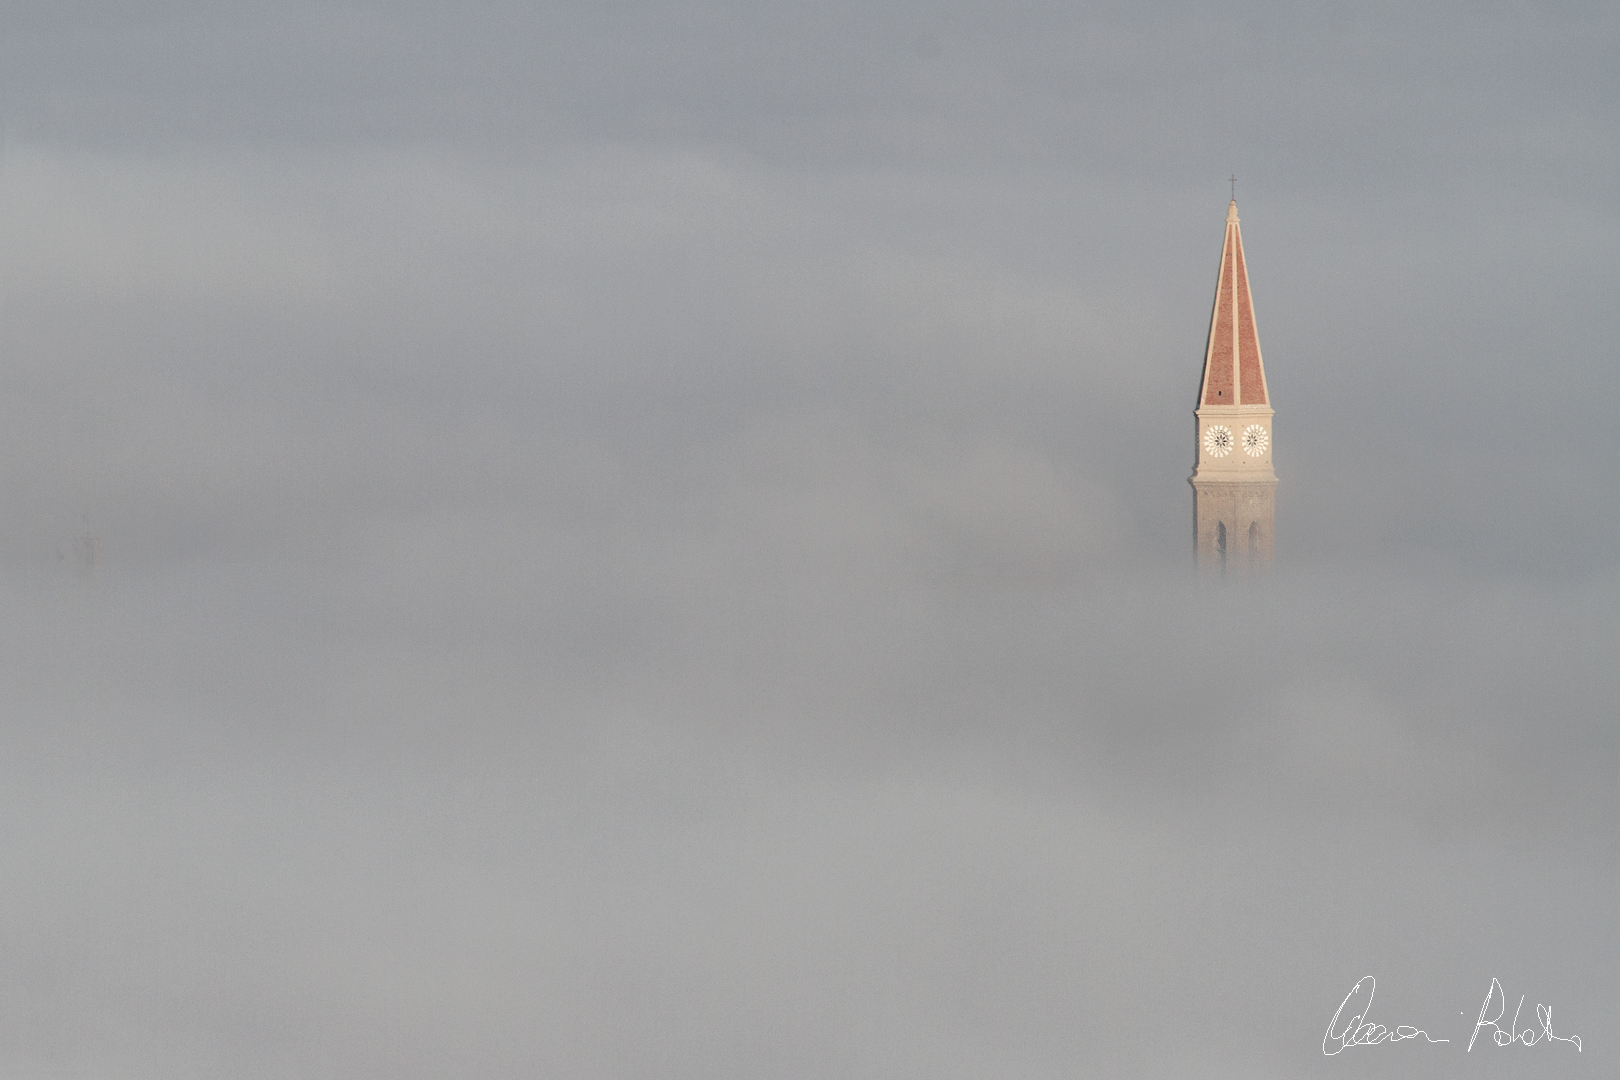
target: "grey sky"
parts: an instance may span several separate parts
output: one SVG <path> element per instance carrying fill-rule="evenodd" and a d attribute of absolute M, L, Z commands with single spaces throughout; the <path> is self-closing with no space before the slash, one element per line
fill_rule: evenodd
<path fill-rule="evenodd" d="M 1620 554 L 1611 403 L 1619 398 L 1620 17 L 1610 5 L 1381 5 L 1325 12 L 1296 5 L 281 5 L 12 3 L 0 17 L 0 807 L 0 1075 L 24 1077 L 524 1077 L 1588 1076 L 1614 1071 Z M 1189 579 L 1191 418 L 1232 172 L 1277 420 L 1279 573 L 1263 591 L 1197 590 Z M 1462 1049 L 1491 977 L 1585 1045 Z M 1323 1027 L 1353 982 L 1377 975 L 1376 1019 L 1453 1040 L 1320 1054 Z M 73 568 L 86 514 L 103 556 L 93 575 Z"/>

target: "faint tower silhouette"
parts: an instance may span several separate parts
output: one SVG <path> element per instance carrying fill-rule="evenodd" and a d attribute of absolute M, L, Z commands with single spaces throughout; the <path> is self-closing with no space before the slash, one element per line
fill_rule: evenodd
<path fill-rule="evenodd" d="M 90 534 L 90 514 L 85 512 L 82 519 L 84 528 L 84 533 L 74 538 L 74 548 L 75 568 L 82 577 L 93 581 L 97 576 L 102 559 L 102 539 Z"/>

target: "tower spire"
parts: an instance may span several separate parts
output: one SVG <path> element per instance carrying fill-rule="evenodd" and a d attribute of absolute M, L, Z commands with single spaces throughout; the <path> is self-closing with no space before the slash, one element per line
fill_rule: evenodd
<path fill-rule="evenodd" d="M 1196 416 L 1198 445 L 1195 469 L 1190 481 L 1195 491 L 1195 549 L 1199 567 L 1226 573 L 1255 571 L 1270 563 L 1272 555 L 1274 473 L 1272 465 L 1271 407 L 1257 334 L 1235 197 L 1229 205 Z"/>
<path fill-rule="evenodd" d="M 1237 205 L 1234 199 L 1229 205 L 1220 269 L 1207 347 L 1199 405 L 1267 405 L 1268 399 L 1242 242 Z"/>

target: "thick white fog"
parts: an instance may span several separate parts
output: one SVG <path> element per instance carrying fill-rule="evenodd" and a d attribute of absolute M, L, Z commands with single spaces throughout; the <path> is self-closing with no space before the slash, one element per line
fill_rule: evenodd
<path fill-rule="evenodd" d="M 1609 403 L 1617 399 L 1616 15 L 1597 4 L 1316 13 L 1284 6 L 763 6 L 283 5 L 272 11 L 156 2 L 113 11 L 18 4 L 0 22 L 0 821 L 0 1074 L 19 1077 L 1488 1077 L 1609 1075 L 1616 1059 L 1620 514 Z M 1276 419 L 1277 567 L 1257 586 L 1200 585 L 1191 573 L 1192 420 L 1232 172 Z M 1447 1039 L 1321 1050 L 1333 1010 L 1366 974 L 1379 980 L 1370 1019 Z M 1465 1049 L 1493 977 L 1526 1028 L 1542 1003 L 1561 1042 Z"/>

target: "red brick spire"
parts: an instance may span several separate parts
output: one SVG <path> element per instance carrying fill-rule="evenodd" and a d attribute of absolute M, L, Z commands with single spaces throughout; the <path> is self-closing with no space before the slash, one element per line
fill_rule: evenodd
<path fill-rule="evenodd" d="M 1201 407 L 1227 405 L 1266 405 L 1268 400 L 1245 264 L 1236 204 L 1234 199 L 1229 208 L 1200 399 Z"/>

